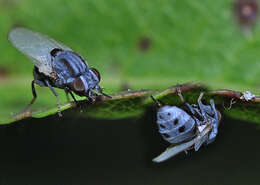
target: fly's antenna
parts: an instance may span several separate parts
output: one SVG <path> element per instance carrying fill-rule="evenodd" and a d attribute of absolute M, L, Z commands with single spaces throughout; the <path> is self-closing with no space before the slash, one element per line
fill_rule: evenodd
<path fill-rule="evenodd" d="M 163 106 L 163 103 L 158 100 L 156 100 L 152 95 L 150 96 L 152 100 L 156 103 L 157 107 L 159 107 L 159 108 Z"/>

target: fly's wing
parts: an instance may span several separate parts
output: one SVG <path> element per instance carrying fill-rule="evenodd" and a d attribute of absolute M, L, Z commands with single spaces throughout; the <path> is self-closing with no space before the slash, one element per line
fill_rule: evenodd
<path fill-rule="evenodd" d="M 50 53 L 54 48 L 58 48 L 64 50 L 68 50 L 72 51 L 70 48 L 58 42 L 51 38 L 46 35 L 24 28 L 20 27 L 19 27 L 12 29 L 9 33 L 8 38 L 11 43 L 20 51 L 28 57 L 28 58 L 32 60 L 33 64 L 38 67 L 40 72 L 44 73 L 45 75 L 50 76 L 51 72 L 52 72 L 51 57 Z"/>

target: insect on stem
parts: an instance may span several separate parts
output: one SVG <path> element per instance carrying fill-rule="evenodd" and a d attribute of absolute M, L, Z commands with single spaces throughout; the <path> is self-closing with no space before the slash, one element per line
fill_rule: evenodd
<path fill-rule="evenodd" d="M 225 108 L 223 109 L 229 110 L 233 107 L 231 106 L 236 103 L 235 97 L 234 99 L 233 97 L 230 101 L 230 103 L 228 107 L 226 107 L 224 101 L 222 103 L 223 107 Z"/>
<path fill-rule="evenodd" d="M 101 78 L 100 74 L 98 70 L 94 68 L 90 68 L 88 64 L 82 56 L 75 52 L 70 48 L 59 42 L 45 35 L 29 29 L 21 27 L 16 27 L 11 30 L 8 35 L 8 38 L 11 43 L 16 48 L 31 60 L 34 65 L 33 75 L 34 79 L 32 85 L 33 99 L 29 105 L 33 104 L 37 96 L 35 91 L 34 84 L 35 83 L 40 86 L 50 87 L 49 88 L 57 98 L 58 115 L 61 116 L 61 108 L 59 96 L 54 88 L 57 88 L 65 90 L 66 94 L 70 93 L 74 101 L 77 102 L 72 93 L 74 93 L 79 96 L 83 96 L 91 100 L 95 100 L 97 94 L 92 91 L 97 90 L 99 94 L 111 98 L 110 96 L 103 93 L 99 85 Z"/>

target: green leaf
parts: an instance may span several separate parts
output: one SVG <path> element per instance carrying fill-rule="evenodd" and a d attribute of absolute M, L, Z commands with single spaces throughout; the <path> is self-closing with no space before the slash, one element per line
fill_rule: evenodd
<path fill-rule="evenodd" d="M 89 117 L 103 119 L 116 119 L 141 116 L 146 111 L 148 107 L 156 107 L 156 103 L 152 100 L 151 95 L 156 99 L 166 105 L 172 105 L 179 106 L 183 103 L 177 93 L 177 88 L 179 88 L 183 96 L 185 101 L 195 105 L 201 92 L 204 92 L 203 101 L 209 104 L 209 99 L 213 98 L 218 110 L 225 113 L 230 116 L 238 119 L 251 121 L 260 123 L 260 112 L 258 111 L 260 107 L 260 97 L 257 96 L 249 101 L 242 99 L 243 93 L 229 90 L 208 91 L 205 87 L 197 83 L 188 84 L 179 85 L 160 91 L 151 90 L 129 91 L 123 92 L 119 94 L 111 94 L 112 99 L 102 96 L 98 97 L 95 103 L 91 103 L 85 100 L 80 101 L 77 105 L 73 102 L 65 104 L 61 107 L 62 113 L 66 116 L 70 115 L 82 117 Z M 56 107 L 45 110 L 34 110 L 30 109 L 27 111 L 5 119 L 0 120 L 0 124 L 6 124 L 23 119 L 32 117 L 37 118 L 41 118 L 55 114 L 59 111 Z"/>
<path fill-rule="evenodd" d="M 74 103 L 68 103 L 61 106 L 61 110 L 71 109 L 63 114 L 70 114 L 83 117 L 85 116 L 98 118 L 109 119 L 117 119 L 129 117 L 134 117 L 139 116 L 145 111 L 148 106 L 154 105 L 154 103 L 150 97 L 152 94 L 156 98 L 160 97 L 164 101 L 167 103 L 170 102 L 172 103 L 177 102 L 181 103 L 178 96 L 176 96 L 176 89 L 177 88 L 173 87 L 163 91 L 144 90 L 138 91 L 129 91 L 118 94 L 111 94 L 112 99 L 102 96 L 97 99 L 95 103 L 91 104 L 85 100 L 80 101 L 78 105 Z M 58 110 L 57 107 L 44 110 L 40 109 L 36 110 L 29 109 L 28 111 L 19 113 L 19 114 L 12 116 L 7 119 L 0 120 L 0 124 L 9 123 L 23 119 L 32 117 L 39 118 L 54 114 L 56 114 Z M 196 97 L 202 89 L 199 84 L 187 84 L 183 85 L 177 85 L 185 95 L 188 95 L 190 100 L 194 97 Z"/>
<path fill-rule="evenodd" d="M 23 1 L 0 1 L 0 19 L 1 23 L 0 34 L 1 39 L 0 46 L 1 53 L 0 62 L 0 123 L 13 123 L 15 115 L 27 105 L 32 97 L 30 87 L 33 65 L 19 52 L 12 47 L 6 38 L 11 27 L 16 24 L 25 26 L 48 35 L 72 48 L 86 58 L 90 66 L 97 68 L 102 76 L 101 85 L 105 88 L 105 92 L 117 94 L 121 92 L 123 87 L 127 87 L 133 91 L 144 89 L 151 89 L 140 96 L 109 100 L 93 105 L 88 105 L 79 116 L 93 116 L 113 119 L 140 115 L 146 107 L 151 105 L 150 93 L 167 103 L 175 104 L 179 100 L 170 96 L 164 96 L 165 91 L 153 89 L 165 89 L 174 84 L 180 84 L 199 81 L 207 85 L 208 89 L 217 89 L 222 88 L 243 91 L 249 89 L 255 93 L 259 92 L 259 84 L 260 68 L 259 59 L 260 33 L 258 24 L 251 30 L 249 35 L 245 35 L 235 20 L 232 4 L 225 0 L 212 1 L 206 0 L 202 2 L 186 0 L 179 1 L 159 0 L 150 1 L 146 0 L 142 1 L 135 0 L 119 2 L 115 0 L 83 0 L 73 1 L 69 0 L 43 1 L 25 0 Z M 33 111 L 24 117 L 42 117 L 56 113 L 56 99 L 47 88 L 37 88 L 38 98 L 32 108 Z M 223 110 L 229 115 L 258 122 L 258 103 L 238 101 L 230 110 Z M 62 90 L 57 90 L 64 105 L 62 109 L 75 109 L 76 113 L 80 111 L 71 104 L 65 104 L 66 99 Z M 195 93 L 188 91 L 189 95 L 184 97 L 189 101 L 196 102 L 196 98 L 200 90 Z M 221 111 L 222 101 L 221 97 L 215 96 Z"/>

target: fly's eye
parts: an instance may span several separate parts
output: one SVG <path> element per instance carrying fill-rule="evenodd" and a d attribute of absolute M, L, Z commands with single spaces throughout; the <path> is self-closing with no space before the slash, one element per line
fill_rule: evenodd
<path fill-rule="evenodd" d="M 163 117 L 160 113 L 159 118 L 162 119 L 163 119 Z"/>
<path fill-rule="evenodd" d="M 56 56 L 58 52 L 62 51 L 62 49 L 56 48 L 54 48 L 54 49 L 50 51 L 51 56 L 55 57 Z"/>
<path fill-rule="evenodd" d="M 178 119 L 175 119 L 173 123 L 175 125 L 177 125 L 179 121 Z"/>
<path fill-rule="evenodd" d="M 100 74 L 98 70 L 94 68 L 91 68 L 91 69 L 97 77 L 100 82 L 101 78 Z"/>
<path fill-rule="evenodd" d="M 81 79 L 80 78 L 79 76 L 78 79 L 77 77 L 75 81 L 74 79 L 74 82 L 72 84 L 73 89 L 76 91 L 84 91 L 85 89 L 84 85 Z"/>
<path fill-rule="evenodd" d="M 160 124 L 159 126 L 164 129 L 166 128 L 164 125 Z"/>

